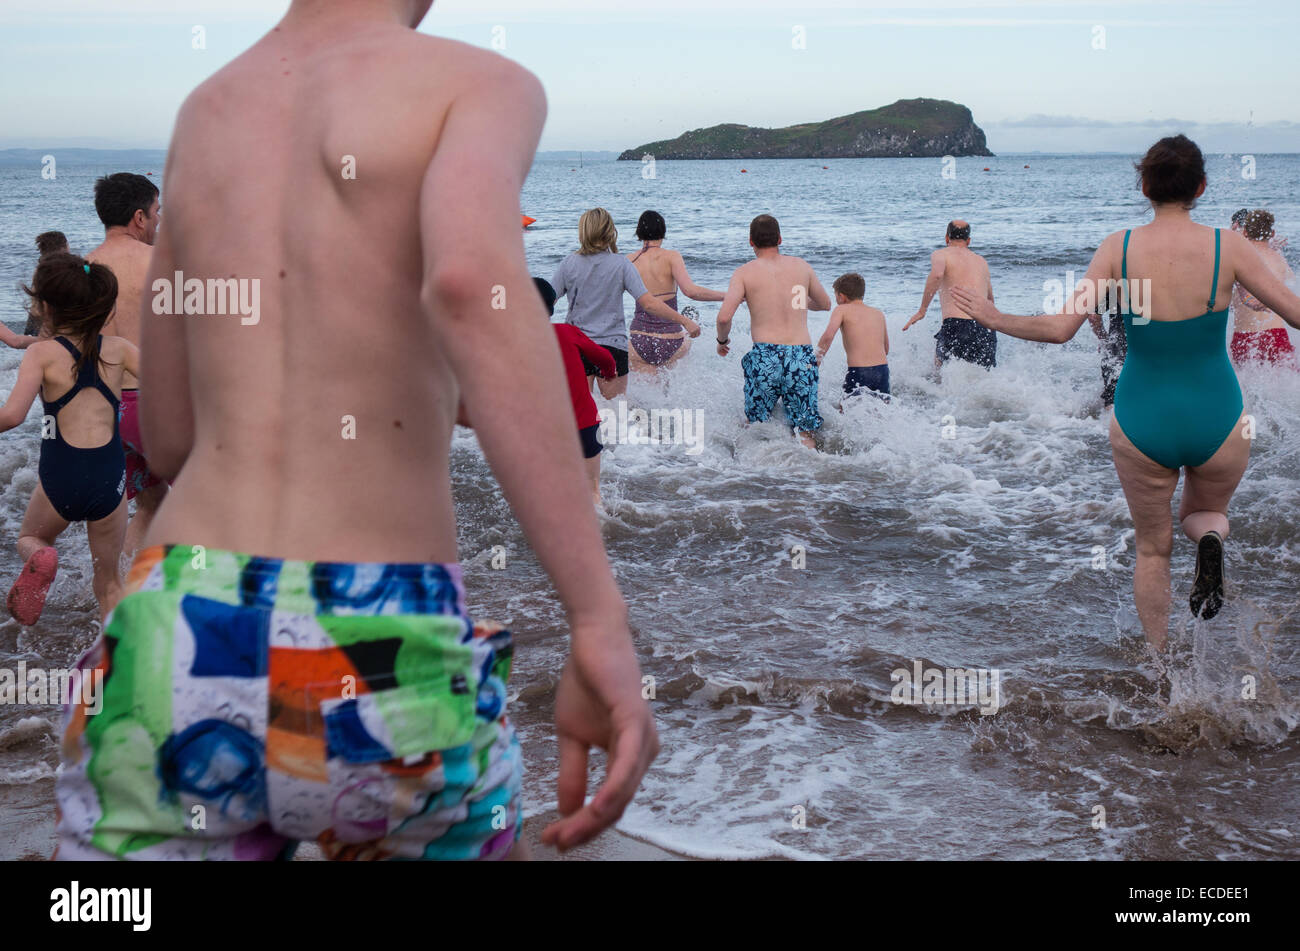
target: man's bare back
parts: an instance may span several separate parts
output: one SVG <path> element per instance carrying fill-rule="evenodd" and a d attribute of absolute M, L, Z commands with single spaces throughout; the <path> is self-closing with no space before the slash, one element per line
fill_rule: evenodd
<path fill-rule="evenodd" d="M 942 319 L 973 319 L 954 300 L 951 293 L 954 287 L 962 287 L 993 300 L 989 270 L 986 260 L 970 249 L 971 224 L 961 219 L 955 219 L 946 227 L 945 246 L 931 253 L 931 264 L 924 289 L 922 302 L 916 313 L 902 326 L 904 331 L 924 318 L 936 292 L 940 295 Z"/>
<path fill-rule="evenodd" d="M 140 317 L 143 292 L 146 286 L 153 247 L 123 233 L 113 233 L 85 257 L 88 261 L 109 266 L 118 281 L 118 296 L 114 313 L 105 326 L 104 333 L 123 337 L 138 346 L 140 342 Z M 127 372 L 122 383 L 125 389 L 135 389 L 139 384 L 134 375 Z"/>
<path fill-rule="evenodd" d="M 829 310 L 830 300 L 809 264 L 799 257 L 775 253 L 760 253 L 758 257 L 736 269 L 722 308 L 729 318 L 734 309 L 727 306 L 736 294 L 748 305 L 751 324 L 751 335 L 754 342 L 790 345 L 811 344 L 808 328 L 808 314 L 810 310 Z"/>
<path fill-rule="evenodd" d="M 988 295 L 991 287 L 989 270 L 986 260 L 963 244 L 954 244 L 932 252 L 932 269 L 940 273 L 940 292 L 941 312 L 943 318 L 973 319 L 958 306 L 951 296 L 952 288 L 958 286 L 968 287 L 978 293 Z"/>

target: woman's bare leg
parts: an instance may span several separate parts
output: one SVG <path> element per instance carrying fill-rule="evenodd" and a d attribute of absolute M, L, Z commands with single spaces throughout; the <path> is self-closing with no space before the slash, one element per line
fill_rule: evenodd
<path fill-rule="evenodd" d="M 628 375 L 623 375 L 612 380 L 608 380 L 603 378 L 597 378 L 596 382 L 600 392 L 607 400 L 612 400 L 626 393 L 628 382 Z"/>
<path fill-rule="evenodd" d="M 1135 525 L 1137 558 L 1134 580 L 1134 593 L 1137 612 L 1148 642 L 1157 652 L 1164 649 L 1167 639 L 1171 595 L 1170 584 L 1170 558 L 1172 550 L 1172 522 L 1171 501 L 1180 473 L 1155 462 L 1140 452 L 1125 435 L 1117 422 L 1112 417 L 1110 435 L 1114 463 Z"/>
<path fill-rule="evenodd" d="M 1250 445 L 1240 419 L 1208 462 L 1188 470 L 1180 511 L 1183 530 L 1197 545 L 1196 572 L 1188 602 L 1192 615 L 1202 618 L 1213 618 L 1224 604 L 1224 552 L 1223 541 L 1229 533 L 1228 506 L 1249 460 Z"/>
<path fill-rule="evenodd" d="M 1179 514 L 1183 529 L 1188 538 L 1197 543 L 1207 532 L 1214 531 L 1226 539 L 1229 533 L 1228 506 L 1248 464 L 1251 440 L 1244 437 L 1242 421 L 1240 419 L 1232 432 L 1211 458 L 1199 467 L 1188 467 Z"/>

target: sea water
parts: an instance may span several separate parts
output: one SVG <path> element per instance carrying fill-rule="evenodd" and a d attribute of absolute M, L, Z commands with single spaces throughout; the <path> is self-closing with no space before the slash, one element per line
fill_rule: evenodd
<path fill-rule="evenodd" d="M 932 377 L 938 302 L 923 323 L 900 330 L 919 304 L 931 253 L 955 216 L 973 223 L 973 249 L 988 257 L 998 306 L 1013 313 L 1040 313 L 1053 283 L 1080 276 L 1105 235 L 1149 221 L 1129 156 L 1031 155 L 988 158 L 683 162 L 536 162 L 522 195 L 522 210 L 539 221 L 522 235 L 532 273 L 547 277 L 576 245 L 579 213 L 600 204 L 615 216 L 622 250 L 635 250 L 634 223 L 643 209 L 659 210 L 696 283 L 721 290 L 746 259 L 748 220 L 765 211 L 781 220 L 785 252 L 807 258 L 825 286 L 850 269 L 866 277 L 867 302 L 884 310 L 890 327 L 892 404 L 864 397 L 837 411 L 846 359 L 838 342 L 822 366 L 820 452 L 800 448 L 780 422 L 744 424 L 740 359 L 749 346 L 747 312 L 738 313 L 730 357 L 718 357 L 711 343 L 718 304 L 697 304 L 704 332 L 682 363 L 653 383 L 632 379 L 629 407 L 691 419 L 698 439 L 637 441 L 634 422 L 603 457 L 604 539 L 624 594 L 664 749 L 620 824 L 622 831 L 684 854 L 736 858 L 1300 858 L 1300 732 L 1300 544 L 1300 374 L 1253 368 L 1239 374 L 1257 428 L 1250 466 L 1233 502 L 1226 607 L 1215 620 L 1194 622 L 1186 608 L 1195 548 L 1179 535 L 1173 557 L 1172 671 L 1163 686 L 1154 675 L 1132 604 L 1133 529 L 1109 455 L 1096 343 L 1087 326 L 1064 347 L 1000 338 L 995 371 L 954 364 Z M 527 814 L 553 809 L 557 761 L 551 708 L 569 637 L 558 604 L 469 431 L 458 431 L 451 450 L 460 544 L 472 614 L 508 623 L 517 636 L 511 707 L 525 749 Z M 30 277 L 36 232 L 60 227 L 82 253 L 101 237 L 90 200 L 94 175 L 123 169 L 103 163 L 60 163 L 57 183 L 40 179 L 40 165 L 0 167 L 0 307 L 11 328 L 23 322 L 17 283 Z M 48 853 L 58 710 L 0 705 L 0 858 Z M 60 540 L 61 571 L 39 625 L 0 624 L 0 666 L 67 666 L 93 639 L 94 606 L 83 530 L 75 526 Z M 1253 179 L 1236 156 L 1208 156 L 1210 185 L 1192 217 L 1224 228 L 1237 207 L 1270 208 L 1282 235 L 1300 235 L 1300 156 L 1257 156 Z M 13 545 L 36 474 L 40 420 L 0 437 L 0 577 L 6 586 L 20 568 Z M 997 712 L 977 703 L 896 703 L 900 671 L 997 671 Z M 0 386 L 11 387 L 20 354 L 0 351 Z M 815 340 L 829 315 L 810 315 Z"/>

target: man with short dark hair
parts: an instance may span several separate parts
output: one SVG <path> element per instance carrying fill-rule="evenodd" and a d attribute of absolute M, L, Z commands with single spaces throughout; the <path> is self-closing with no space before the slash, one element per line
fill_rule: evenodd
<path fill-rule="evenodd" d="M 753 347 L 742 360 L 746 418 L 751 422 L 761 422 L 769 417 L 778 399 L 783 403 L 789 421 L 798 438 L 809 448 L 816 448 L 812 433 L 821 427 L 823 421 L 818 409 L 819 368 L 808 330 L 808 310 L 830 310 L 831 301 L 809 264 L 800 258 L 780 253 L 781 236 L 779 224 L 773 216 L 764 214 L 753 218 L 749 233 L 755 259 L 735 270 L 717 318 L 717 352 L 724 357 L 729 353 L 731 322 L 742 301 L 749 306 Z"/>
<path fill-rule="evenodd" d="M 962 219 L 955 219 L 948 224 L 945 235 L 945 247 L 932 253 L 930 273 L 927 278 L 920 308 L 903 326 L 904 331 L 924 317 L 935 294 L 940 291 L 942 318 L 940 330 L 936 335 L 935 365 L 936 370 L 953 357 L 988 368 L 996 366 L 996 333 L 984 327 L 963 311 L 951 297 L 951 290 L 959 285 L 971 288 L 993 300 L 989 268 L 984 258 L 970 250 L 971 225 Z"/>
<path fill-rule="evenodd" d="M 139 347 L 140 341 L 140 316 L 150 262 L 160 220 L 159 189 L 147 177 L 134 173 L 120 172 L 99 178 L 95 183 L 94 200 L 97 214 L 105 228 L 105 240 L 87 255 L 87 260 L 108 266 L 117 277 L 119 290 L 115 311 L 103 332 L 124 337 Z M 124 377 L 120 406 L 120 434 L 126 456 L 126 492 L 128 500 L 135 500 L 136 510 L 128 525 L 123 551 L 130 557 L 137 550 L 168 489 L 168 484 L 149 469 L 139 429 L 138 382 L 129 372 Z"/>

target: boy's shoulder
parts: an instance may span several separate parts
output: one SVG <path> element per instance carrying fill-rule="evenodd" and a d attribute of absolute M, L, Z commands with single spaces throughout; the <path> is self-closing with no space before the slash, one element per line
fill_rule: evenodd
<path fill-rule="evenodd" d="M 844 318 L 857 318 L 864 319 L 876 316 L 883 317 L 883 312 L 859 299 L 847 302 L 837 306 L 837 310 L 842 310 Z"/>

